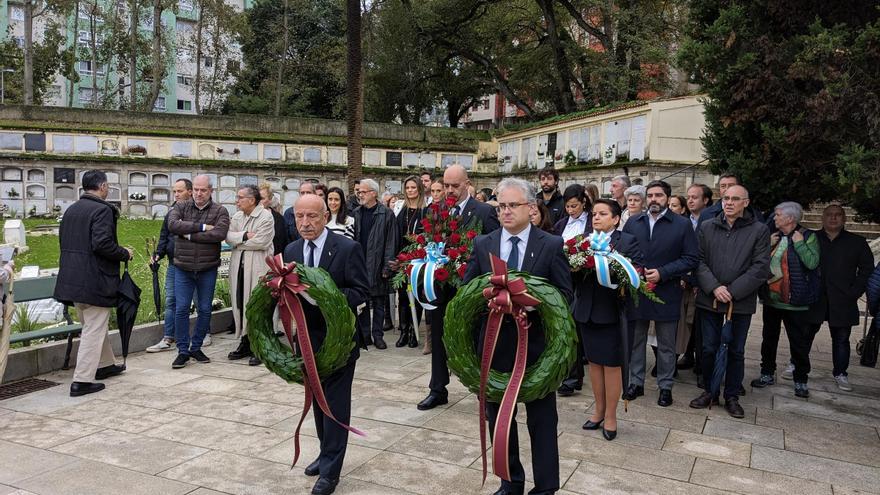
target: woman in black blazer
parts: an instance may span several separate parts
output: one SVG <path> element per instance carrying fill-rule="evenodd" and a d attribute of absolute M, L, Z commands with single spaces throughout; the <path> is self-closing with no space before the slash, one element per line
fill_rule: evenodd
<path fill-rule="evenodd" d="M 589 374 L 595 401 L 592 415 L 582 427 L 588 430 L 596 430 L 602 427 L 604 439 L 613 440 L 617 432 L 616 410 L 622 387 L 621 366 L 624 352 L 620 336 L 620 326 L 627 324 L 625 296 L 621 297 L 621 289 L 610 289 L 599 284 L 595 272 L 591 272 L 578 279 L 575 291 L 577 303 L 574 307 L 573 314 L 589 365 Z M 611 235 L 611 247 L 628 258 L 638 267 L 642 262 L 642 255 L 635 236 L 616 230 L 622 211 L 616 200 L 598 199 L 593 206 L 591 231 L 606 232 Z M 623 293 L 628 295 L 628 289 L 624 288 Z"/>

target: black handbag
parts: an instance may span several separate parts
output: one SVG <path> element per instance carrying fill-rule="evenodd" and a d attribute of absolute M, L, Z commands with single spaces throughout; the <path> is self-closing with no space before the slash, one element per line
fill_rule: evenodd
<path fill-rule="evenodd" d="M 878 356 L 878 350 L 880 350 L 880 324 L 878 324 L 878 317 L 874 317 L 871 326 L 866 336 L 861 339 L 857 345 L 856 349 L 860 357 L 860 364 L 869 367 L 876 367 Z"/>

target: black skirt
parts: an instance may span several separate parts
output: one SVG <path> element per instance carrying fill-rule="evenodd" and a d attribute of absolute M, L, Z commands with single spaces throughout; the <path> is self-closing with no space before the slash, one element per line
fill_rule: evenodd
<path fill-rule="evenodd" d="M 577 323 L 587 362 L 603 366 L 616 367 L 622 366 L 622 344 L 619 323 L 605 324 L 599 324 L 591 322 L 585 323 Z"/>

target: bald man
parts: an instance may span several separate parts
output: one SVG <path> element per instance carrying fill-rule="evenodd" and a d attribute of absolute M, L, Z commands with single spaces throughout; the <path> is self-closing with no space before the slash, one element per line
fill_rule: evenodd
<path fill-rule="evenodd" d="M 468 190 L 472 186 L 465 168 L 457 164 L 449 167 L 444 172 L 443 181 L 446 197 L 455 199 L 455 204 L 450 211 L 451 217 L 459 217 L 467 228 L 476 230 L 477 234 L 487 234 L 501 228 L 495 208 L 470 196 Z M 448 287 L 442 287 L 438 292 L 437 309 L 430 312 L 432 356 L 432 372 L 429 384 L 430 392 L 416 407 L 420 410 L 428 410 L 448 402 L 448 392 L 446 387 L 450 380 L 447 364 L 447 355 L 442 341 L 443 333 L 443 321 L 447 304 L 456 293 Z"/>
<path fill-rule="evenodd" d="M 301 238 L 285 247 L 283 258 L 285 262 L 295 262 L 324 269 L 346 297 L 349 309 L 356 314 L 358 307 L 366 303 L 369 297 L 365 259 L 360 245 L 344 236 L 332 232 L 325 227 L 329 217 L 326 205 L 322 199 L 313 194 L 301 196 L 294 205 L 296 225 Z M 339 481 L 347 445 L 348 431 L 324 414 L 315 402 L 313 407 L 316 429 L 320 444 L 320 454 L 305 470 L 306 475 L 319 477 L 311 493 L 317 495 L 326 495 L 332 493 Z M 337 420 L 345 424 L 349 424 L 351 408 L 351 390 L 356 361 L 360 355 L 358 345 L 354 345 L 345 366 L 328 377 L 322 377 L 322 384 L 330 410 Z M 303 307 L 308 327 L 308 332 L 314 351 L 318 352 L 326 336 L 326 322 L 319 308 L 303 300 Z M 357 343 L 358 333 L 354 327 L 348 330 Z"/>

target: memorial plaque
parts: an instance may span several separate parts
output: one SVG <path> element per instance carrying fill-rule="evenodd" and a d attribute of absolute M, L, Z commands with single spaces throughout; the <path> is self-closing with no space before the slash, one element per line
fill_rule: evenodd
<path fill-rule="evenodd" d="M 393 167 L 398 167 L 402 166 L 402 152 L 392 152 L 388 151 L 390 152 L 386 152 L 386 166 Z"/>

